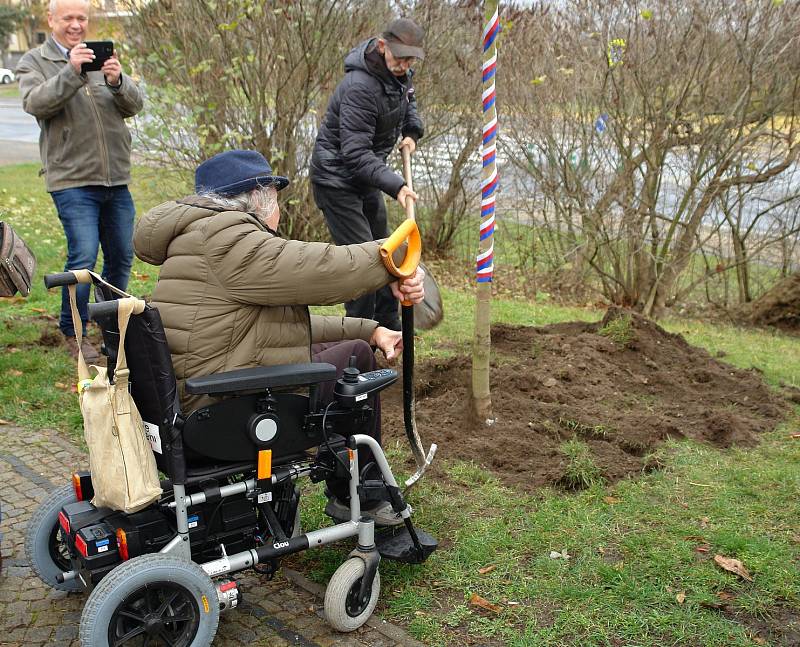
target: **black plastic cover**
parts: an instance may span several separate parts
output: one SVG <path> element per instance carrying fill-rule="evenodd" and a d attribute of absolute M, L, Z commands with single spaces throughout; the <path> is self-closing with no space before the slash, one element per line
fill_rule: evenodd
<path fill-rule="evenodd" d="M 268 448 L 273 451 L 273 464 L 279 464 L 282 459 L 300 455 L 306 450 L 319 445 L 322 441 L 321 431 L 305 429 L 305 418 L 308 413 L 308 398 L 299 394 L 281 393 L 275 395 L 274 413 L 278 420 L 277 432 L 272 440 L 257 447 L 247 432 L 247 425 L 251 418 L 259 409 L 259 404 L 264 398 L 263 394 L 248 395 L 226 399 L 193 412 L 184 422 L 183 437 L 187 452 L 194 465 L 198 457 L 224 462 L 245 461 L 255 462 L 259 448 Z"/>

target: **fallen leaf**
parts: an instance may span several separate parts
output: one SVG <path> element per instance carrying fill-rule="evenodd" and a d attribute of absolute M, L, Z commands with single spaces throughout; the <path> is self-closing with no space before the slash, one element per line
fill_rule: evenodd
<path fill-rule="evenodd" d="M 680 591 L 676 596 L 677 603 L 682 605 L 685 601 L 686 597 L 686 595 L 684 591 Z"/>
<path fill-rule="evenodd" d="M 702 553 L 706 553 L 710 552 L 710 546 L 706 545 L 700 545 L 695 548 L 696 553 L 697 552 Z"/>
<path fill-rule="evenodd" d="M 6 349 L 6 352 L 12 354 L 20 352 L 20 349 L 16 347 L 10 347 Z"/>
<path fill-rule="evenodd" d="M 54 385 L 57 388 L 64 390 L 68 390 L 70 387 L 69 385 L 59 382 L 55 382 Z"/>
<path fill-rule="evenodd" d="M 794 433 L 789 436 L 790 439 L 800 439 L 800 433 Z"/>
<path fill-rule="evenodd" d="M 13 424 L 9 421 L 2 419 L 0 419 L 0 425 L 10 425 Z"/>
<path fill-rule="evenodd" d="M 724 600 L 731 600 L 735 599 L 736 596 L 726 591 L 720 591 L 716 594 L 719 599 Z"/>
<path fill-rule="evenodd" d="M 753 581 L 752 577 L 739 559 L 728 558 L 720 555 L 715 555 L 714 558 L 715 563 L 725 570 L 733 573 L 748 581 L 752 582 Z"/>
<path fill-rule="evenodd" d="M 508 606 L 520 606 L 521 603 L 517 601 L 509 601 L 507 602 Z"/>
<path fill-rule="evenodd" d="M 488 565 L 490 566 L 483 567 L 478 569 L 479 574 L 484 575 L 490 573 L 496 569 L 496 565 Z"/>
<path fill-rule="evenodd" d="M 708 525 L 709 521 L 709 517 L 702 517 L 700 523 L 700 527 L 702 528 L 706 528 Z"/>
<path fill-rule="evenodd" d="M 766 639 L 763 638 L 759 636 L 752 637 L 754 642 L 759 645 L 766 645 L 767 643 Z"/>
<path fill-rule="evenodd" d="M 469 603 L 475 606 L 491 611 L 495 613 L 500 613 L 503 609 L 498 605 L 494 604 L 490 602 L 484 598 L 474 593 L 470 598 Z"/>
<path fill-rule="evenodd" d="M 706 542 L 705 537 L 696 535 L 690 535 L 684 537 L 685 542 L 686 541 L 694 541 L 704 543 Z"/>
<path fill-rule="evenodd" d="M 723 602 L 701 601 L 700 606 L 704 608 L 719 611 L 725 609 L 727 605 Z"/>
<path fill-rule="evenodd" d="M 603 501 L 607 504 L 610 505 L 614 505 L 620 503 L 622 500 L 619 498 L 611 496 L 605 496 L 607 497 L 603 497 Z"/>
<path fill-rule="evenodd" d="M 31 308 L 31 311 L 39 313 L 47 313 L 47 310 L 46 310 L 42 308 Z"/>
<path fill-rule="evenodd" d="M 11 376 L 15 377 L 19 377 L 23 375 L 23 372 L 19 370 L 15 369 L 10 369 L 6 372 Z"/>

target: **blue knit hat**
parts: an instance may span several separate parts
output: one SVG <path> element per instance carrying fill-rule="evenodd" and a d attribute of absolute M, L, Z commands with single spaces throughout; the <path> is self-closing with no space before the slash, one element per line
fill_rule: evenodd
<path fill-rule="evenodd" d="M 251 191 L 258 186 L 274 186 L 278 191 L 289 185 L 289 181 L 286 177 L 274 176 L 270 165 L 260 152 L 248 150 L 232 150 L 220 153 L 205 161 L 197 167 L 195 175 L 195 189 L 196 193 L 205 192 L 212 192 L 228 197 Z"/>

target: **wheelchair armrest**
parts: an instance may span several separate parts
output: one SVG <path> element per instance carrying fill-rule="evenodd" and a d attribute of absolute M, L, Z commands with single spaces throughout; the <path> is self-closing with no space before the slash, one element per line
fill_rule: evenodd
<path fill-rule="evenodd" d="M 273 387 L 303 386 L 336 379 L 336 367 L 327 363 L 296 364 L 258 367 L 237 370 L 187 379 L 185 383 L 186 393 L 194 395 L 220 395 L 241 392 L 262 390 Z"/>

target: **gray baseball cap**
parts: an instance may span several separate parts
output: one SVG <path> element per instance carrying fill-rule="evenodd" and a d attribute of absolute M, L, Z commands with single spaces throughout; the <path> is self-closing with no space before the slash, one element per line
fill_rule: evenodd
<path fill-rule="evenodd" d="M 405 18 L 400 18 L 391 21 L 386 27 L 382 34 L 393 56 L 400 58 L 413 57 L 422 60 L 426 57 L 423 49 L 424 31 L 412 20 Z"/>

